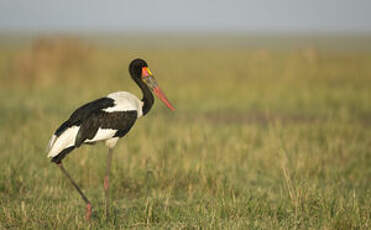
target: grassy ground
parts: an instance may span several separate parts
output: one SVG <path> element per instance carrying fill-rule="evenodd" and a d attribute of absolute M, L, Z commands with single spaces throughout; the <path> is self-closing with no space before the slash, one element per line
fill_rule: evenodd
<path fill-rule="evenodd" d="M 0 229 L 123 229 L 127 228 L 148 229 L 364 229 L 370 228 L 371 206 L 370 181 L 371 173 L 371 51 L 364 49 L 352 50 L 352 40 L 337 45 L 334 39 L 329 50 L 312 42 L 305 46 L 292 48 L 289 43 L 279 48 L 260 46 L 205 47 L 196 45 L 185 48 L 161 46 L 131 49 L 127 42 L 123 48 L 71 39 L 43 39 L 27 43 L 0 46 Z M 93 220 L 87 224 L 84 219 L 85 204 L 55 165 L 46 158 L 45 148 L 49 138 L 59 124 L 65 120 L 75 108 L 85 102 L 118 90 L 128 90 L 140 96 L 139 91 L 128 76 L 127 66 L 131 59 L 138 56 L 145 58 L 163 89 L 178 110 L 171 112 L 158 102 L 148 116 L 140 119 L 130 133 L 118 143 L 114 156 L 112 178 L 112 215 L 107 221 L 104 215 L 103 189 L 106 149 L 102 144 L 81 147 L 67 157 L 63 162 L 94 204 Z"/>

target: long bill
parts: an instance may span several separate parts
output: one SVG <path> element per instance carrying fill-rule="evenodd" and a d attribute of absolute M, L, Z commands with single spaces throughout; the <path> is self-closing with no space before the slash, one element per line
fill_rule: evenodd
<path fill-rule="evenodd" d="M 170 109 L 173 111 L 175 111 L 175 109 L 172 105 L 168 100 L 166 96 L 163 92 L 159 86 L 153 88 L 153 91 L 158 98 Z"/>
<path fill-rule="evenodd" d="M 161 89 L 152 74 L 148 67 L 143 67 L 142 72 L 142 79 L 150 88 L 157 97 L 167 106 L 170 110 L 175 111 L 175 110 L 174 106 L 170 103 L 165 94 Z"/>

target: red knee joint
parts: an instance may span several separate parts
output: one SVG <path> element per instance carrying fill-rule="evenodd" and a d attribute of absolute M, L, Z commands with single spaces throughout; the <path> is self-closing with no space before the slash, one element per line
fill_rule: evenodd
<path fill-rule="evenodd" d="M 109 178 L 110 177 L 106 176 L 104 178 L 104 189 L 107 190 L 108 190 L 109 186 Z"/>

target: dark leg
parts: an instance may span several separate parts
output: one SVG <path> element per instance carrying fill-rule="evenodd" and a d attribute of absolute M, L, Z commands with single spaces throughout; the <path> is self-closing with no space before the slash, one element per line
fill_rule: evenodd
<path fill-rule="evenodd" d="M 105 210 L 106 218 L 110 217 L 109 216 L 109 179 L 111 167 L 112 158 L 113 148 L 109 148 L 109 150 L 107 156 L 106 172 L 104 180 L 105 199 Z"/>
<path fill-rule="evenodd" d="M 70 181 L 72 184 L 76 189 L 81 196 L 82 198 L 85 202 L 87 206 L 86 215 L 86 220 L 90 220 L 90 219 L 92 212 L 92 207 L 90 202 L 73 179 L 65 169 L 63 166 L 62 162 L 58 163 L 57 164 L 63 173 L 63 174 L 67 176 L 67 177 Z"/>

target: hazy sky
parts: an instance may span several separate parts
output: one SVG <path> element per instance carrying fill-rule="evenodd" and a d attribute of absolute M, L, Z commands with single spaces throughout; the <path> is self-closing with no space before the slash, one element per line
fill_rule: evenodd
<path fill-rule="evenodd" d="M 228 0 L 186 0 L 182 1 L 172 0 L 86 0 L 0 0 L 0 30 L 8 29 L 15 30 L 28 30 L 77 31 L 102 30 L 125 31 L 161 31 L 204 30 L 223 31 L 227 30 L 238 31 L 247 31 L 251 30 L 266 31 L 371 31 L 371 0 Z"/>

